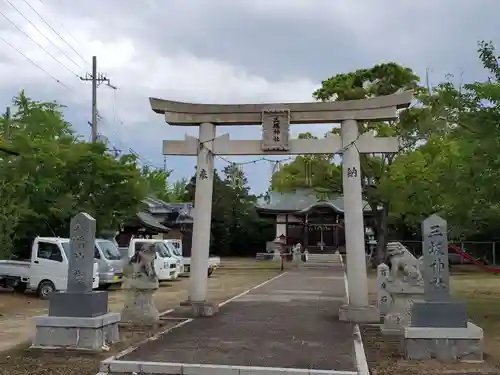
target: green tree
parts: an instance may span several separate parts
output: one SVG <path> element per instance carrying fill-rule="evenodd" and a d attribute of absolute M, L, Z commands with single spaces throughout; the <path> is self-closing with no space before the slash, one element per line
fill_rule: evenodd
<path fill-rule="evenodd" d="M 183 178 L 181 179 L 176 181 L 172 184 L 168 185 L 169 198 L 169 202 L 175 203 L 186 202 L 186 199 L 188 180 L 187 178 Z"/>
<path fill-rule="evenodd" d="M 247 179 L 243 171 L 235 164 L 230 164 L 222 170 L 222 179 L 218 172 L 214 171 L 214 188 L 212 202 L 211 243 L 211 252 L 221 255 L 242 256 L 253 255 L 264 248 L 265 241 L 272 239 L 274 234 L 274 227 L 272 222 L 260 218 L 255 209 L 256 197 L 250 193 Z M 187 187 L 187 200 L 193 201 L 196 206 L 194 196 L 196 185 L 196 176 L 193 176 Z"/>
<path fill-rule="evenodd" d="M 424 96 L 425 90 L 419 86 L 419 77 L 410 69 L 394 63 L 384 63 L 368 69 L 361 69 L 354 72 L 343 74 L 338 74 L 322 82 L 322 87 L 313 93 L 315 99 L 323 101 L 350 100 L 364 99 L 373 97 L 393 94 L 402 90 L 413 90 L 419 100 Z M 389 188 L 385 186 L 390 182 L 387 177 L 397 154 L 380 154 L 372 155 L 360 154 L 363 193 L 363 197 L 368 203 L 374 215 L 377 237 L 377 257 L 378 263 L 384 259 L 388 232 L 388 217 L 391 200 L 391 196 L 385 193 Z M 282 169 L 273 179 L 273 188 L 280 191 L 308 186 L 303 183 L 305 170 L 312 177 L 312 185 L 316 190 L 320 189 L 323 194 L 342 194 L 341 171 L 339 165 L 333 165 L 331 156 L 315 159 L 311 156 L 298 158 L 288 166 Z M 400 153 L 414 149 L 419 140 L 425 139 L 427 135 L 429 112 L 427 108 L 423 106 L 411 108 L 402 113 L 399 120 L 387 122 L 358 122 L 359 132 L 363 133 L 373 131 L 380 136 L 398 136 L 404 141 Z M 307 159 L 312 166 L 309 170 L 302 165 Z M 338 133 L 340 129 L 333 129 L 331 133 Z"/>
<path fill-rule="evenodd" d="M 391 172 L 393 204 L 392 214 L 400 218 L 410 227 L 418 228 L 420 221 L 431 213 L 438 212 L 448 219 L 452 236 L 467 236 L 471 238 L 487 234 L 495 238 L 500 211 L 497 203 L 500 193 L 497 183 L 500 173 L 500 163 L 497 156 L 500 152 L 500 126 L 500 76 L 499 57 L 495 56 L 495 47 L 490 43 L 480 42 L 478 49 L 479 59 L 490 75 L 486 80 L 461 85 L 457 87 L 451 82 L 444 82 L 431 89 L 427 101 L 435 122 L 439 124 L 432 137 L 414 153 L 398 158 Z"/>
<path fill-rule="evenodd" d="M 106 146 L 101 143 L 86 143 L 78 139 L 72 130 L 70 124 L 64 120 L 61 105 L 32 100 L 22 92 L 14 100 L 10 138 L 12 147 L 20 152 L 20 156 L 0 159 L 1 180 L 0 191 L 4 203 L 0 220 L 0 228 L 6 228 L 10 238 L 2 237 L 6 251 L 5 256 L 11 252 L 26 255 L 27 244 L 37 235 L 51 235 L 67 236 L 69 221 L 72 216 L 81 211 L 87 212 L 96 218 L 98 229 L 117 228 L 122 221 L 136 212 L 147 191 L 145 182 L 136 166 L 135 156 L 125 155 L 118 160 L 106 150 Z"/>
<path fill-rule="evenodd" d="M 163 170 L 152 168 L 148 166 L 144 166 L 142 169 L 142 175 L 146 182 L 149 195 L 151 195 L 161 200 L 168 202 L 170 197 L 168 189 L 169 185 L 168 180 L 171 174 L 172 170 Z"/>
<path fill-rule="evenodd" d="M 186 187 L 188 183 L 188 180 L 184 178 L 177 181 L 172 184 L 168 181 L 173 170 L 162 170 L 156 169 L 146 166 L 142 167 L 142 173 L 147 185 L 148 194 L 166 202 L 175 203 L 184 202 L 186 194 Z"/>

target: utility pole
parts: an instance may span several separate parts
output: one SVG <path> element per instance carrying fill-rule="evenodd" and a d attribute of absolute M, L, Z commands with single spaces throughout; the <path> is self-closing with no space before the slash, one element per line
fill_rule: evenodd
<path fill-rule="evenodd" d="M 10 133 L 11 117 L 11 113 L 9 105 L 8 107 L 7 105 L 5 117 L 4 132 L 4 139 L 7 143 L 10 139 Z"/>
<path fill-rule="evenodd" d="M 19 153 L 10 149 L 10 146 L 8 146 L 11 136 L 10 137 L 12 119 L 11 118 L 11 111 L 9 106 L 6 107 L 5 119 L 3 137 L 3 142 L 1 142 L 1 136 L 0 139 L 0 151 L 12 155 L 19 155 Z"/>
<path fill-rule="evenodd" d="M 86 73 L 85 77 L 79 77 L 83 81 L 92 81 L 92 120 L 91 124 L 92 132 L 92 142 L 96 142 L 98 133 L 97 132 L 98 122 L 97 99 L 97 89 L 101 83 L 107 83 L 105 84 L 115 90 L 118 88 L 110 84 L 110 80 L 105 74 L 97 72 L 97 60 L 96 56 L 92 56 L 92 73 L 90 74 Z"/>

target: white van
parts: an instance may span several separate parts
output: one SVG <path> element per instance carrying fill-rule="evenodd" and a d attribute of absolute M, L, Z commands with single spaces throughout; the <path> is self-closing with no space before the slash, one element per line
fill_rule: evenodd
<path fill-rule="evenodd" d="M 123 277 L 123 263 L 120 252 L 116 246 L 112 241 L 104 239 L 96 239 L 94 253 L 94 258 L 98 264 L 99 280 L 99 287 L 102 289 L 106 289 L 115 284 L 121 284 Z"/>
<path fill-rule="evenodd" d="M 55 291 L 63 291 L 67 289 L 68 266 L 69 264 L 68 259 L 70 252 L 69 239 L 65 238 L 49 237 L 37 237 L 33 242 L 31 250 L 31 259 L 26 261 L 0 260 L 0 285 L 6 287 L 12 287 L 18 292 L 23 292 L 27 290 L 35 291 L 41 299 L 48 299 L 50 294 Z M 97 289 L 99 285 L 98 263 L 94 261 L 93 288 Z"/>

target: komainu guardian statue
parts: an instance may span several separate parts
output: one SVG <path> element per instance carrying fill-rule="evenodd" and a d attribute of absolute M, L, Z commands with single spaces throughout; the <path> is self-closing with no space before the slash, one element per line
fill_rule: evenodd
<path fill-rule="evenodd" d="M 122 322 L 137 324 L 153 324 L 159 321 L 159 313 L 154 304 L 153 295 L 159 285 L 157 276 L 154 267 L 154 261 L 156 257 L 156 251 L 155 244 L 145 244 L 134 255 L 124 267 L 124 277 L 123 288 L 126 294 L 125 304 L 122 313 Z"/>
<path fill-rule="evenodd" d="M 393 283 L 402 282 L 406 284 L 417 286 L 423 285 L 422 268 L 422 259 L 416 259 L 400 242 L 390 242 L 387 246 L 388 255 L 390 259 L 391 267 L 391 278 Z"/>

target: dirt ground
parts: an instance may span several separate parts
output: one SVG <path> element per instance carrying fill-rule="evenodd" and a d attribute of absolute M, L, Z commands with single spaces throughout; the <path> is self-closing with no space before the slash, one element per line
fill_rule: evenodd
<path fill-rule="evenodd" d="M 477 267 L 467 266 L 456 266 L 452 269 L 451 286 L 452 294 L 457 299 L 467 303 L 469 316 L 473 322 L 484 329 L 484 342 L 485 362 L 481 364 L 466 364 L 462 363 L 448 364 L 432 361 L 412 362 L 404 360 L 398 349 L 398 344 L 381 335 L 378 327 L 368 326 L 362 327 L 362 333 L 365 349 L 372 375 L 412 374 L 438 374 L 445 373 L 449 375 L 460 374 L 500 374 L 500 275 L 493 275 L 480 271 Z M 369 282 L 371 299 L 376 302 L 376 282 Z M 375 272 L 371 272 L 370 279 L 375 281 L 376 277 Z"/>
<path fill-rule="evenodd" d="M 121 342 L 113 346 L 110 351 L 102 354 L 83 354 L 72 351 L 50 352 L 29 349 L 29 341 L 34 332 L 34 325 L 30 317 L 45 313 L 47 308 L 47 302 L 30 295 L 19 295 L 4 291 L 0 295 L 0 359 L 0 375 L 8 374 L 13 375 L 38 374 L 95 375 L 100 361 L 158 332 L 158 330 L 147 329 L 143 331 L 133 330 L 123 326 L 120 330 Z M 251 268 L 247 267 L 240 270 L 234 268 L 226 270 L 222 268 L 216 271 L 209 280 L 209 299 L 215 302 L 221 302 L 250 288 L 278 274 L 278 270 L 274 267 L 267 269 Z M 185 277 L 160 287 L 155 294 L 155 302 L 159 312 L 179 307 L 179 303 L 187 299 L 189 280 Z M 110 290 L 110 311 L 120 311 L 123 305 L 124 294 L 119 290 Z M 162 325 L 177 324 L 177 320 L 164 320 Z"/>
<path fill-rule="evenodd" d="M 48 301 L 41 300 L 34 294 L 16 294 L 9 290 L 0 288 L 0 352 L 29 340 L 34 331 L 34 323 L 28 317 L 45 314 L 48 307 Z M 265 264 L 249 259 L 230 258 L 228 261 L 224 260 L 223 266 L 214 272 L 213 276 L 209 278 L 209 294 L 216 300 L 220 298 L 224 299 L 226 295 L 239 294 L 238 290 L 245 290 L 246 286 L 253 282 L 252 271 L 258 271 L 255 280 L 261 280 L 261 272 L 276 272 L 280 269 L 274 262 Z M 188 289 L 188 278 L 181 278 L 172 282 L 162 283 L 155 295 L 155 302 L 158 309 L 162 311 L 179 306 L 179 302 L 187 299 Z M 120 290 L 109 289 L 109 307 L 111 311 L 118 312 L 123 308 L 124 295 Z M 231 275 L 229 279 L 227 275 Z"/>

